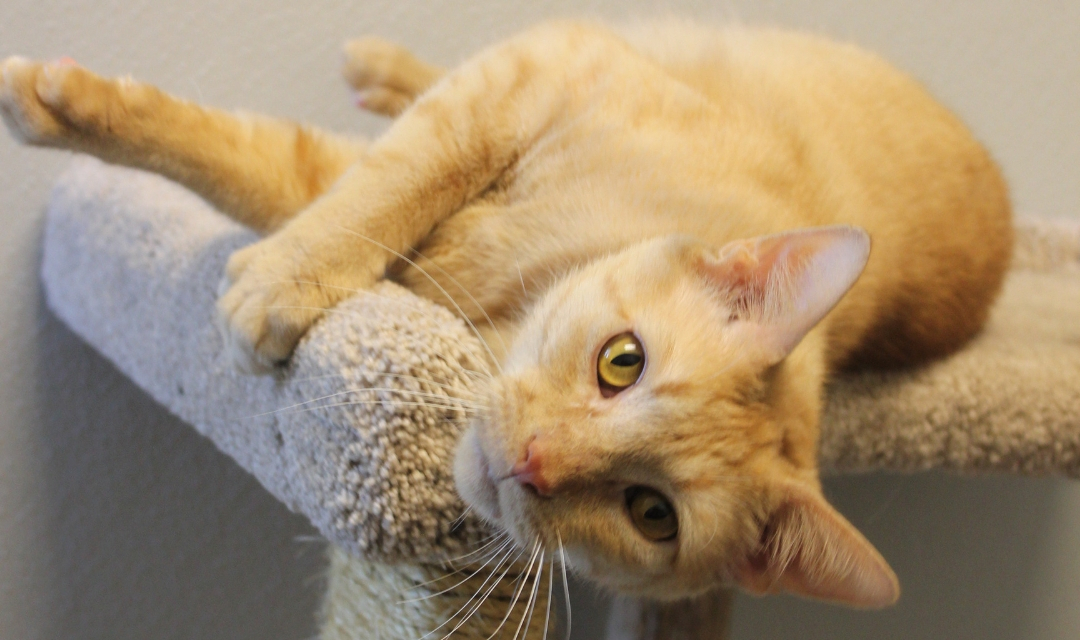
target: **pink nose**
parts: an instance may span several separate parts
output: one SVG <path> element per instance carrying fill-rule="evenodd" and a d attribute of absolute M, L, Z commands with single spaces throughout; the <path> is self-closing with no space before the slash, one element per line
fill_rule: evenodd
<path fill-rule="evenodd" d="M 534 437 L 527 447 L 523 456 L 514 466 L 511 471 L 511 476 L 517 480 L 520 484 L 531 489 L 541 496 L 551 496 L 551 486 L 544 477 L 542 471 L 543 448 Z"/>

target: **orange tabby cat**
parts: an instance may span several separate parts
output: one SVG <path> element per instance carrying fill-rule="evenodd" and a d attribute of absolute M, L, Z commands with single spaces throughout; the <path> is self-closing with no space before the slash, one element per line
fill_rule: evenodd
<path fill-rule="evenodd" d="M 219 308 L 230 352 L 243 367 L 259 371 L 285 359 L 312 322 L 341 299 L 387 274 L 419 294 L 448 305 L 437 286 L 476 297 L 462 307 L 487 337 L 496 369 L 454 464 L 459 490 L 477 512 L 524 543 L 562 544 L 575 571 L 622 593 L 678 599 L 734 582 L 755 593 L 779 590 L 861 606 L 885 606 L 899 597 L 896 577 L 877 551 L 822 498 L 815 464 L 823 384 L 840 366 L 909 364 L 952 352 L 977 332 L 1000 285 L 1012 244 L 1007 191 L 990 157 L 961 124 L 908 77 L 855 47 L 790 32 L 663 23 L 618 30 L 582 23 L 553 23 L 529 30 L 444 73 L 386 42 L 368 39 L 350 45 L 346 73 L 366 108 L 401 117 L 369 145 L 284 122 L 202 108 L 129 80 L 105 80 L 71 63 L 4 62 L 0 106 L 13 134 L 32 144 L 68 148 L 164 174 L 194 189 L 228 214 L 270 235 L 230 258 Z M 418 267 L 397 258 L 414 246 L 423 254 Z"/>

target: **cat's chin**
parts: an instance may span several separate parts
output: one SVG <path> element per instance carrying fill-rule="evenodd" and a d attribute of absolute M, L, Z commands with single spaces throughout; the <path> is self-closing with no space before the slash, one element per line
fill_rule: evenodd
<path fill-rule="evenodd" d="M 483 451 L 474 429 L 468 429 L 463 435 L 457 449 L 454 464 L 454 477 L 458 492 L 466 503 L 482 518 L 492 524 L 502 528 L 502 515 L 499 499 L 497 484 L 491 476 L 489 461 Z"/>

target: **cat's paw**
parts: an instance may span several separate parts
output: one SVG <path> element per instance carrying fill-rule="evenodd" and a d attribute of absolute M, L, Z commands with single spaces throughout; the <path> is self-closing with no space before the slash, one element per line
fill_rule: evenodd
<path fill-rule="evenodd" d="M 70 57 L 44 63 L 14 55 L 0 63 L 0 113 L 13 136 L 29 145 L 85 150 L 94 147 L 123 124 L 119 116 L 138 106 L 138 96 L 143 87 L 129 78 L 113 80 L 104 78 L 78 65 Z"/>
<path fill-rule="evenodd" d="M 346 81 L 355 91 L 356 103 L 360 108 L 384 115 L 395 116 L 403 111 L 429 86 L 439 77 L 440 71 L 419 60 L 403 47 L 379 38 L 367 37 L 348 42 L 344 48 L 344 61 L 342 73 Z"/>
<path fill-rule="evenodd" d="M 43 63 L 16 56 L 5 59 L 0 65 L 0 114 L 12 135 L 26 144 L 53 145 L 71 134 L 70 128 L 61 116 L 55 112 L 49 101 L 57 94 L 56 85 L 63 83 L 63 75 L 71 65 L 67 62 Z"/>
<path fill-rule="evenodd" d="M 374 283 L 375 277 L 363 277 L 358 270 L 339 270 L 312 260 L 309 252 L 290 239 L 272 236 L 235 252 L 228 261 L 225 275 L 220 286 L 217 306 L 219 322 L 228 356 L 239 369 L 253 373 L 266 373 L 287 360 L 298 342 L 314 322 L 338 302 L 356 290 Z"/>
<path fill-rule="evenodd" d="M 39 62 L 20 57 L 9 57 L 0 64 L 0 114 L 13 135 L 25 143 L 34 145 L 78 148 L 94 139 L 109 127 L 109 104 L 130 81 L 103 79 L 67 58 L 50 62 Z"/>

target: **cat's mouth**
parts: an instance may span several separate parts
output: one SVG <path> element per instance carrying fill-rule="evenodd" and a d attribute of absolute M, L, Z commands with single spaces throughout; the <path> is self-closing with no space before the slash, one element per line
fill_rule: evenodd
<path fill-rule="evenodd" d="M 478 445 L 479 463 L 479 470 L 482 482 L 485 486 L 485 491 L 491 498 L 490 502 L 494 518 L 500 521 L 502 516 L 498 496 L 498 487 L 499 479 L 492 473 L 492 469 L 488 457 Z"/>
<path fill-rule="evenodd" d="M 456 455 L 454 468 L 455 482 L 462 498 L 484 518 L 495 524 L 501 524 L 502 516 L 498 492 L 498 480 L 493 472 L 488 456 L 484 452 L 479 439 L 474 430 L 469 430 L 463 436 Z"/>
<path fill-rule="evenodd" d="M 480 435 L 474 426 L 463 434 L 456 453 L 454 468 L 455 483 L 462 499 L 482 518 L 498 528 L 507 532 L 521 544 L 532 544 L 544 528 L 533 509 L 536 505 L 533 499 L 540 497 L 519 482 L 512 470 L 498 464 L 499 456 L 487 453 L 481 443 Z"/>

